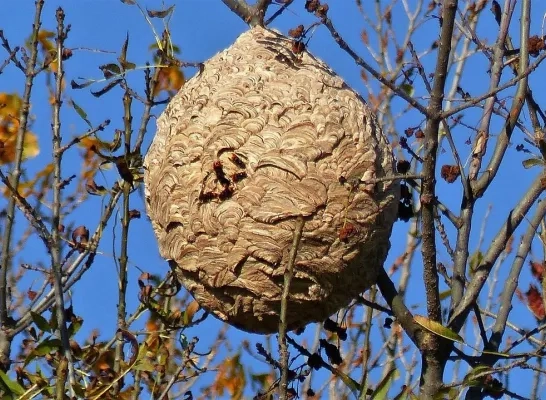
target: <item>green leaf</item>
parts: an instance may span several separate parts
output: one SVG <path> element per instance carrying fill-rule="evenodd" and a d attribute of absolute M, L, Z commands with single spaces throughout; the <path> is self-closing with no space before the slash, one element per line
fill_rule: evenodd
<path fill-rule="evenodd" d="M 445 399 L 453 400 L 457 399 L 460 393 L 458 389 L 452 387 L 450 388 L 446 388 L 440 389 L 440 391 L 434 396 L 433 400 L 447 400 Z"/>
<path fill-rule="evenodd" d="M 483 386 L 483 380 L 485 376 L 493 372 L 493 370 L 490 366 L 486 365 L 477 365 L 464 377 L 463 381 L 463 385 L 469 387 L 479 387 Z"/>
<path fill-rule="evenodd" d="M 60 340 L 55 338 L 51 339 L 51 338 L 43 341 L 31 352 L 38 356 L 42 356 L 50 353 L 54 350 L 61 349 L 62 345 Z"/>
<path fill-rule="evenodd" d="M 49 337 L 40 343 L 33 349 L 25 359 L 24 366 L 28 365 L 29 363 L 37 357 L 43 356 L 50 353 L 54 350 L 62 348 L 61 340 Z"/>
<path fill-rule="evenodd" d="M 347 375 L 339 370 L 339 369 L 335 368 L 333 371 L 336 376 L 341 379 L 346 386 L 352 391 L 355 396 L 357 395 L 359 389 L 359 385 L 357 382 Z"/>
<path fill-rule="evenodd" d="M 470 266 L 470 272 L 472 275 L 481 263 L 483 259 L 483 253 L 480 251 L 475 251 L 470 258 L 469 264 Z"/>
<path fill-rule="evenodd" d="M 544 166 L 544 160 L 537 158 L 529 158 L 531 159 L 524 160 L 522 163 L 524 168 L 528 169 L 533 167 L 536 166 Z"/>
<path fill-rule="evenodd" d="M 120 66 L 114 63 L 107 63 L 109 64 L 102 65 L 98 68 L 102 71 L 105 78 L 108 79 L 115 75 L 120 75 L 122 72 Z"/>
<path fill-rule="evenodd" d="M 120 63 L 126 71 L 127 70 L 132 70 L 136 68 L 136 64 L 132 62 L 126 61 L 121 61 Z"/>
<path fill-rule="evenodd" d="M 420 315 L 414 315 L 414 321 L 419 325 L 426 330 L 446 339 L 456 342 L 464 344 L 464 339 L 455 332 L 439 323 L 428 318 Z"/>
<path fill-rule="evenodd" d="M 30 313 L 33 321 L 40 330 L 44 332 L 51 332 L 51 328 L 47 320 L 41 315 L 35 312 L 31 311 Z"/>
<path fill-rule="evenodd" d="M 483 350 L 482 353 L 483 354 L 487 354 L 494 355 L 498 357 L 505 358 L 509 358 L 514 356 L 512 354 L 492 351 Z M 525 357 L 523 354 L 521 357 Z"/>
<path fill-rule="evenodd" d="M 69 337 L 73 337 L 80 329 L 83 323 L 83 319 L 79 317 L 76 318 L 72 320 L 74 321 L 69 325 L 68 330 Z"/>
<path fill-rule="evenodd" d="M 69 99 L 69 104 L 72 105 L 72 106 L 76 112 L 87 124 L 90 128 L 92 128 L 92 124 L 91 123 L 87 117 L 87 113 L 78 105 L 71 99 L 70 101 Z"/>
<path fill-rule="evenodd" d="M 449 289 L 440 293 L 440 300 L 444 300 L 450 297 L 451 297 L 451 290 Z"/>
<path fill-rule="evenodd" d="M 77 397 L 81 399 L 86 398 L 86 394 L 85 389 L 82 385 L 78 384 L 73 384 L 72 387 Z"/>
<path fill-rule="evenodd" d="M 6 373 L 0 370 L 0 386 L 3 386 L 8 394 L 14 394 L 18 396 L 20 396 L 24 394 L 25 393 L 25 389 L 17 382 L 10 379 Z"/>
<path fill-rule="evenodd" d="M 56 316 L 56 308 L 55 306 L 50 309 L 51 313 L 49 321 L 49 325 L 51 329 L 51 332 L 53 332 L 57 330 L 58 326 L 58 322 Z"/>
<path fill-rule="evenodd" d="M 413 96 L 414 92 L 414 88 L 413 85 L 407 83 L 403 83 L 405 84 L 400 85 L 400 88 L 409 96 Z"/>
<path fill-rule="evenodd" d="M 374 391 L 371 396 L 371 400 L 379 400 L 388 398 L 388 392 L 392 385 L 394 381 L 397 370 L 393 368 L 385 375 Z"/>
<path fill-rule="evenodd" d="M 144 371 L 151 372 L 155 371 L 155 367 L 151 364 L 148 362 L 144 360 L 138 360 L 133 366 L 131 369 L 137 371 Z"/>

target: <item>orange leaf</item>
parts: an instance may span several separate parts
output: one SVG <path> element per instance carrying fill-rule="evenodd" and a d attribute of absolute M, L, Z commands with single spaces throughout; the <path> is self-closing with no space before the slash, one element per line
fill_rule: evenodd
<path fill-rule="evenodd" d="M 190 323 L 193 319 L 193 317 L 200 307 L 198 303 L 194 300 L 188 305 L 185 311 L 185 320 L 189 321 L 187 322 Z"/>
<path fill-rule="evenodd" d="M 182 70 L 175 66 L 168 66 L 160 69 L 158 79 L 158 83 L 154 90 L 154 96 L 157 96 L 160 92 L 164 90 L 169 92 L 173 91 L 176 92 L 182 87 L 185 82 L 185 78 L 184 74 Z"/>
<path fill-rule="evenodd" d="M 16 144 L 17 138 L 17 134 L 10 134 L 0 131 L 0 141 L 3 145 L 0 151 L 0 164 L 4 164 L 12 162 L 15 160 Z M 39 145 L 37 136 L 31 132 L 26 132 L 23 147 L 23 159 L 33 158 L 39 154 Z"/>

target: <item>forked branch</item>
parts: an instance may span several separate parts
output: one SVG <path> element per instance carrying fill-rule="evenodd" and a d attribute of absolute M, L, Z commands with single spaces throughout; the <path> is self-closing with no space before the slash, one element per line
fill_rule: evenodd
<path fill-rule="evenodd" d="M 252 27 L 258 25 L 263 26 L 264 24 L 265 15 L 270 4 L 271 4 L 272 0 L 259 0 L 252 6 L 248 4 L 245 0 L 222 0 L 225 5 L 232 11 L 240 17 L 244 22 L 248 24 Z"/>

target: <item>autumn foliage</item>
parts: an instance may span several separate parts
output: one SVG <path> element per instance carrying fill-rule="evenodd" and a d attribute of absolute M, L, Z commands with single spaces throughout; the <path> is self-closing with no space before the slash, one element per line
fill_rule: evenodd
<path fill-rule="evenodd" d="M 544 366 L 546 223 L 546 127 L 542 81 L 546 44 L 542 26 L 543 2 L 482 0 L 340 2 L 317 0 L 207 0 L 205 17 L 190 27 L 179 21 L 194 17 L 205 2 L 172 2 L 156 9 L 156 3 L 131 0 L 92 3 L 94 13 L 86 14 L 84 1 L 75 7 L 53 0 L 0 4 L 0 398 L 5 399 L 246 399 L 431 399 L 540 398 L 546 381 Z M 246 24 L 272 26 L 287 37 L 290 58 L 278 53 L 276 61 L 296 70 L 307 51 L 327 62 L 356 89 L 376 115 L 397 160 L 392 176 L 371 179 L 339 173 L 331 187 L 346 187 L 350 196 L 396 180 L 401 188 L 388 262 L 377 274 L 375 285 L 322 323 L 287 332 L 279 321 L 279 335 L 256 336 L 240 332 L 209 315 L 183 287 L 179 277 L 159 256 L 144 205 L 143 160 L 155 130 L 156 119 L 172 98 L 195 75 L 203 73 L 204 62 L 220 49 L 224 33 L 235 37 L 246 29 Z M 203 189 L 197 200 L 206 205 L 227 201 L 233 194 L 228 184 L 246 181 L 251 163 L 229 152 L 223 156 L 230 170 L 211 162 L 206 171 L 215 189 Z M 330 135 L 317 147 L 326 159 L 330 141 L 338 140 L 331 128 L 331 105 L 320 103 L 321 128 Z M 361 231 L 346 217 L 331 240 L 348 247 Z M 304 89 L 288 100 L 296 116 Z M 270 280 L 283 289 L 285 276 L 272 269 Z M 287 123 L 281 112 L 272 124 Z M 188 59 L 187 54 L 204 54 L 202 59 Z M 314 245 L 331 248 L 331 243 L 313 241 Z M 104 48 L 96 46 L 98 36 L 104 38 Z M 294 121 L 293 129 L 308 129 Z M 291 293 L 297 297 L 298 281 Z"/>

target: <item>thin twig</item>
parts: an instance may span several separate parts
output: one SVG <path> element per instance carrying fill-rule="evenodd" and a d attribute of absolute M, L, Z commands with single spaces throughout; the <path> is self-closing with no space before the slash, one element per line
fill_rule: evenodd
<path fill-rule="evenodd" d="M 289 370 L 288 359 L 289 358 L 288 349 L 286 341 L 286 333 L 287 327 L 286 318 L 290 293 L 290 284 L 293 276 L 295 261 L 305 222 L 302 216 L 299 216 L 296 221 L 292 246 L 290 251 L 288 264 L 284 274 L 284 282 L 283 291 L 281 299 L 281 303 L 279 327 L 279 347 L 281 371 L 280 390 L 280 400 L 287 400 L 288 374 Z"/>
<path fill-rule="evenodd" d="M 8 56 L 8 57 L 0 66 L 0 73 L 1 75 L 3 71 L 6 66 L 10 64 L 13 60 L 16 60 L 16 56 L 17 52 L 21 49 L 19 47 L 15 47 L 10 53 Z"/>
<path fill-rule="evenodd" d="M 270 24 L 278 17 L 292 4 L 294 0 L 287 0 L 273 15 L 264 22 L 264 25 L 267 26 Z"/>
<path fill-rule="evenodd" d="M 493 153 L 484 174 L 477 180 L 473 180 L 472 172 L 469 174 L 472 181 L 472 185 L 475 197 L 481 197 L 496 175 L 504 158 L 505 153 L 510 143 L 511 136 L 524 104 L 528 87 L 528 76 L 523 76 L 518 85 L 507 120 L 502 130 L 498 136 Z M 528 44 L 530 24 L 530 6 L 528 0 L 522 1 L 521 29 L 520 38 L 521 44 L 519 64 L 519 74 L 522 75 L 528 70 L 529 60 Z M 473 159 L 476 163 L 475 168 L 478 172 L 481 168 L 481 159 L 485 151 L 486 144 L 483 144 L 483 151 L 481 148 Z M 482 131 L 486 141 L 489 129 Z"/>
<path fill-rule="evenodd" d="M 121 370 L 121 364 L 123 360 L 123 347 L 124 341 L 121 332 L 127 329 L 126 318 L 126 308 L 128 257 L 129 233 L 130 215 L 129 217 L 130 205 L 130 196 L 131 186 L 128 182 L 124 182 L 122 189 L 123 193 L 123 200 L 121 210 L 122 215 L 121 222 L 121 250 L 119 259 L 118 276 L 118 296 L 117 315 L 118 339 L 115 346 L 114 367 L 114 371 L 118 374 Z M 124 115 L 123 119 L 124 123 L 124 132 L 125 154 L 126 159 L 129 160 L 131 156 L 131 152 L 132 114 L 131 104 L 132 100 L 130 93 L 126 90 L 123 97 L 123 101 Z M 113 388 L 115 395 L 119 394 L 120 387 L 117 383 Z"/>
<path fill-rule="evenodd" d="M 88 130 L 82 134 L 74 137 L 67 143 L 58 149 L 58 153 L 63 153 L 75 145 L 79 143 L 83 139 L 92 135 L 100 131 L 102 131 L 110 124 L 110 120 L 108 118 L 96 127 Z"/>
<path fill-rule="evenodd" d="M 390 316 L 394 316 L 393 312 L 389 309 L 380 305 L 377 303 L 373 301 L 368 300 L 362 296 L 358 296 L 355 301 L 357 304 L 361 304 L 371 309 L 379 311 L 385 313 Z"/>
<path fill-rule="evenodd" d="M 69 267 L 64 270 L 63 281 L 63 286 L 65 291 L 69 290 L 89 269 L 92 265 L 94 261 L 97 249 L 102 238 L 102 234 L 108 223 L 121 197 L 122 193 L 119 189 L 112 191 L 112 195 L 109 201 L 105 207 L 97 228 L 84 249 L 76 258 Z M 33 322 L 31 313 L 25 313 L 16 323 L 14 327 L 8 331 L 9 337 L 13 337 L 28 327 Z M 32 307 L 32 311 L 36 313 L 41 314 L 54 303 L 54 290 L 50 290 L 43 298 Z M 78 270 L 78 268 L 85 259 L 87 259 L 83 267 Z"/>
<path fill-rule="evenodd" d="M 369 361 L 371 350 L 371 332 L 373 312 L 373 308 L 368 308 L 366 312 L 365 323 L 364 328 L 365 332 L 364 345 L 362 351 L 362 365 L 363 375 L 360 386 L 359 391 L 359 395 L 358 400 L 365 400 L 368 392 L 369 380 Z M 373 303 L 377 294 L 377 287 L 373 286 L 370 292 L 370 297 Z"/>
<path fill-rule="evenodd" d="M 31 95 L 33 87 L 38 53 L 38 35 L 41 25 L 41 16 L 44 4 L 44 0 L 37 0 L 35 4 L 35 13 L 30 43 L 30 57 L 26 65 L 25 72 L 25 87 L 23 95 L 15 148 L 15 158 L 12 172 L 10 178 L 10 184 L 17 192 L 22 172 L 22 168 L 24 142 L 28 128 L 31 99 Z M 0 325 L 6 328 L 9 320 L 8 309 L 8 272 L 10 271 L 11 255 L 11 238 L 13 231 L 15 220 L 15 208 L 17 202 L 15 196 L 10 196 L 6 212 L 6 224 L 3 233 L 0 261 Z M 10 349 L 10 344 L 5 341 L 4 329 L 0 335 L 0 364 L 9 365 Z"/>
<path fill-rule="evenodd" d="M 495 236 L 488 250 L 480 263 L 475 270 L 474 274 L 462 299 L 451 315 L 449 323 L 449 327 L 457 332 L 461 329 L 472 306 L 475 302 L 482 288 L 486 281 L 490 271 L 498 257 L 504 249 L 508 240 L 518 227 L 544 190 L 542 182 L 543 177 L 539 176 L 516 206 L 512 209 L 506 221 Z"/>
<path fill-rule="evenodd" d="M 476 97 L 469 98 L 461 105 L 442 112 L 441 117 L 446 119 L 487 99 L 492 98 L 498 93 L 514 86 L 524 78 L 528 77 L 531 73 L 535 71 L 546 57 L 546 52 L 540 55 L 523 73 L 519 74 L 503 84 L 494 87 L 484 94 Z"/>
<path fill-rule="evenodd" d="M 59 150 L 61 146 L 61 122 L 60 115 L 62 104 L 62 100 L 64 73 L 64 66 L 62 56 L 68 31 L 64 25 L 64 11 L 60 7 L 56 10 L 57 30 L 56 42 L 57 46 L 57 68 L 53 109 L 52 134 L 52 150 L 54 170 L 53 175 L 53 189 L 51 244 L 50 250 L 53 276 L 56 308 L 55 310 L 57 325 L 60 333 L 62 346 L 67 365 L 67 373 L 63 373 L 62 369 L 58 370 L 59 374 L 58 378 L 64 377 L 63 390 L 56 393 L 58 400 L 63 400 L 65 396 L 66 377 L 69 381 L 69 392 L 71 397 L 75 397 L 74 388 L 76 383 L 69 336 L 68 332 L 64 302 L 64 294 L 62 282 L 61 241 L 59 229 L 61 224 L 62 182 L 62 154 Z"/>
<path fill-rule="evenodd" d="M 2 47 L 8 52 L 9 56 L 8 60 L 11 60 L 18 69 L 22 71 L 25 75 L 26 77 L 26 72 L 27 70 L 23 64 L 19 61 L 15 55 L 20 49 L 18 46 L 13 49 L 11 47 L 8 41 L 5 37 L 3 32 L 4 31 L 0 29 L 0 40 L 2 43 Z M 27 63 L 27 67 L 28 69 L 28 65 Z"/>
<path fill-rule="evenodd" d="M 533 239 L 535 238 L 536 232 L 539 227 L 541 222 L 546 214 L 546 201 L 542 200 L 538 204 L 537 208 L 534 215 L 530 220 L 526 231 L 520 243 L 508 277 L 505 282 L 500 300 L 500 305 L 498 313 L 491 331 L 491 336 L 487 342 L 486 349 L 493 352 L 498 351 L 507 325 L 509 314 L 512 309 L 512 302 L 513 296 L 517 288 L 519 279 L 525 260 L 529 253 Z"/>
<path fill-rule="evenodd" d="M 421 112 L 424 116 L 431 117 L 429 110 L 412 97 L 405 92 L 402 88 L 398 87 L 395 83 L 388 80 L 360 57 L 347 43 L 339 34 L 333 25 L 330 19 L 325 16 L 322 20 L 323 25 L 329 30 L 333 38 L 340 47 L 343 50 L 352 57 L 356 64 L 363 68 L 371 74 L 382 84 L 386 86 L 416 109 Z"/>
<path fill-rule="evenodd" d="M 42 218 L 28 202 L 12 185 L 8 177 L 0 170 L 0 181 L 4 184 L 9 191 L 11 197 L 13 197 L 16 205 L 35 230 L 47 249 L 50 247 L 51 234 L 45 225 Z"/>

